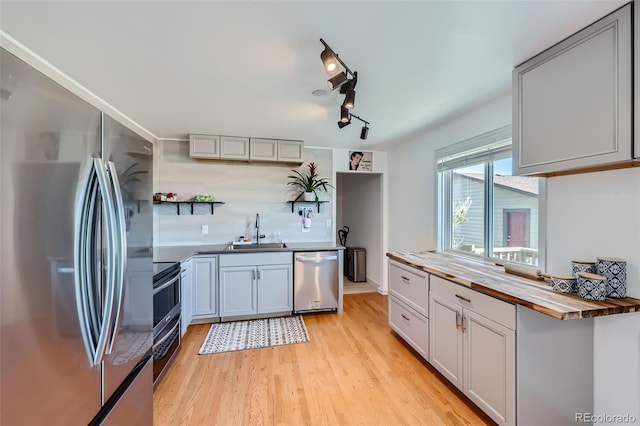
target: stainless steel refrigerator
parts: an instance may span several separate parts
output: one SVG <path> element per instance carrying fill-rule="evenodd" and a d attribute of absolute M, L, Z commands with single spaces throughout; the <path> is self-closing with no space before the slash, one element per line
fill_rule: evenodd
<path fill-rule="evenodd" d="M 150 143 L 5 50 L 0 51 L 0 425 L 152 425 L 152 368 L 150 352 L 152 344 L 152 147 Z"/>

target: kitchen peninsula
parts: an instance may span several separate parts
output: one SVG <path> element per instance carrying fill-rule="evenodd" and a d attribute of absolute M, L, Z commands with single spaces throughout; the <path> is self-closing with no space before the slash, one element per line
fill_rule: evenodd
<path fill-rule="evenodd" d="M 387 252 L 389 260 L 389 325 L 428 362 L 498 424 L 568 424 L 574 422 L 575 413 L 593 412 L 594 339 L 593 334 L 593 317 L 640 311 L 640 299 L 608 299 L 603 302 L 588 301 L 573 295 L 555 293 L 545 282 L 508 274 L 494 263 L 446 253 L 426 252 Z"/>

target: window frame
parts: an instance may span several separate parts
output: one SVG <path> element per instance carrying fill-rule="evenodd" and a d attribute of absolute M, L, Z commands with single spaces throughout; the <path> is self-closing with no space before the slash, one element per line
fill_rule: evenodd
<path fill-rule="evenodd" d="M 546 178 L 538 178 L 538 265 L 532 265 L 500 259 L 493 256 L 494 248 L 494 161 L 506 158 L 513 158 L 510 147 L 507 155 L 504 148 L 508 138 L 511 147 L 511 125 L 507 125 L 489 132 L 484 133 L 435 151 L 437 193 L 436 194 L 437 222 L 437 250 L 500 264 L 512 264 L 537 270 L 545 270 L 546 262 Z M 466 166 L 470 166 L 484 164 L 484 227 L 483 232 L 484 254 L 477 254 L 452 248 L 453 230 L 452 223 L 453 169 Z M 473 153 L 468 160 L 464 155 L 465 151 Z M 447 163 L 451 157 L 453 161 Z"/>

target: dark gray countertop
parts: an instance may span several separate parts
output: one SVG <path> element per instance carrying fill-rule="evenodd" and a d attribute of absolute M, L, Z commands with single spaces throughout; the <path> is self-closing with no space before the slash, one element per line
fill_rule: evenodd
<path fill-rule="evenodd" d="M 153 248 L 153 258 L 154 262 L 171 262 L 182 261 L 193 255 L 204 254 L 225 254 L 244 253 L 251 252 L 246 250 L 238 251 L 232 251 L 226 250 L 228 244 L 217 244 L 215 245 L 195 245 L 173 246 L 158 246 Z M 330 242 L 299 242 L 297 243 L 286 243 L 286 248 L 278 248 L 270 249 L 267 251 L 314 251 L 337 250 L 342 250 L 345 248 Z M 265 249 L 259 249 L 261 253 Z"/>

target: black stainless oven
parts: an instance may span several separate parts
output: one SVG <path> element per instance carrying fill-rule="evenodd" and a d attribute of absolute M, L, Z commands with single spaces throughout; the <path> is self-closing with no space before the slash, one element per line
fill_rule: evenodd
<path fill-rule="evenodd" d="M 181 316 L 180 263 L 175 261 L 170 263 L 154 263 L 153 315 L 154 319 L 153 338 L 153 367 L 154 387 L 156 386 L 177 353 L 181 346 Z"/>

